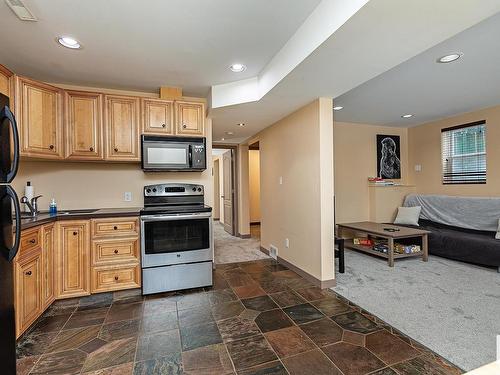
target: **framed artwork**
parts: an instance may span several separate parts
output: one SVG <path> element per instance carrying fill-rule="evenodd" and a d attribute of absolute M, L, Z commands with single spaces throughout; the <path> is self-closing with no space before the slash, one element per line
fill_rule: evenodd
<path fill-rule="evenodd" d="M 377 176 L 386 179 L 401 179 L 400 145 L 400 136 L 392 135 L 377 135 Z"/>

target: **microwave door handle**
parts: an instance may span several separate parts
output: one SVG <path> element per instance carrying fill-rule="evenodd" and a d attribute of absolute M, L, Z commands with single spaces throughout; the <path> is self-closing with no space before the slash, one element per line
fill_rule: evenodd
<path fill-rule="evenodd" d="M 14 244 L 9 249 L 7 246 L 8 255 L 7 257 L 8 261 L 12 261 L 16 255 L 18 251 L 20 243 L 21 231 L 21 213 L 18 196 L 11 186 L 7 185 L 6 188 L 6 194 L 11 198 L 14 205 L 15 217 L 15 225 Z"/>
<path fill-rule="evenodd" d="M 193 145 L 189 144 L 188 149 L 188 153 L 189 167 L 192 167 L 192 146 Z"/>
<path fill-rule="evenodd" d="M 0 112 L 0 123 L 3 124 L 4 120 L 7 120 L 12 128 L 14 153 L 13 158 L 11 169 L 6 176 L 6 183 L 11 183 L 17 173 L 19 164 L 19 135 L 17 125 L 14 116 L 10 110 L 6 105 Z"/>

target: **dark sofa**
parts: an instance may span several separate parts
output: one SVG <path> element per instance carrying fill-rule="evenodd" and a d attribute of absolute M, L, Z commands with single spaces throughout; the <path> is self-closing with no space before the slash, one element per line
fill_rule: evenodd
<path fill-rule="evenodd" d="M 475 198 L 459 197 L 410 195 L 405 198 L 405 206 L 422 206 L 419 222 L 420 226 L 415 228 L 429 230 L 429 253 L 433 255 L 483 266 L 494 267 L 500 272 L 500 240 L 495 239 L 495 231 L 466 228 L 465 226 L 474 227 L 485 226 L 489 229 L 495 228 L 500 217 L 499 198 Z M 445 219 L 459 223 L 464 227 L 459 227 L 431 220 L 430 217 L 438 219 Z"/>

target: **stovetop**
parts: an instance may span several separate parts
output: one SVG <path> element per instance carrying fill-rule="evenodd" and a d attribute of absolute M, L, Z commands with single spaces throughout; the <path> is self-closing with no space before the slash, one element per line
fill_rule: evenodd
<path fill-rule="evenodd" d="M 169 215 L 191 213 L 195 213 L 212 212 L 212 207 L 205 205 L 169 205 L 171 206 L 164 205 L 159 206 L 153 206 L 145 207 L 140 211 L 140 215 Z"/>

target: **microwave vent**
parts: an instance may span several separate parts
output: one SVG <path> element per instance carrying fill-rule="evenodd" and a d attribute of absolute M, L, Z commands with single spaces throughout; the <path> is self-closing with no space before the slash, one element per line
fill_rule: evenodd
<path fill-rule="evenodd" d="M 22 0 L 5 0 L 6 3 L 19 19 L 23 21 L 37 21 L 37 20 L 36 16 L 32 13 L 30 9 L 26 7 Z"/>

